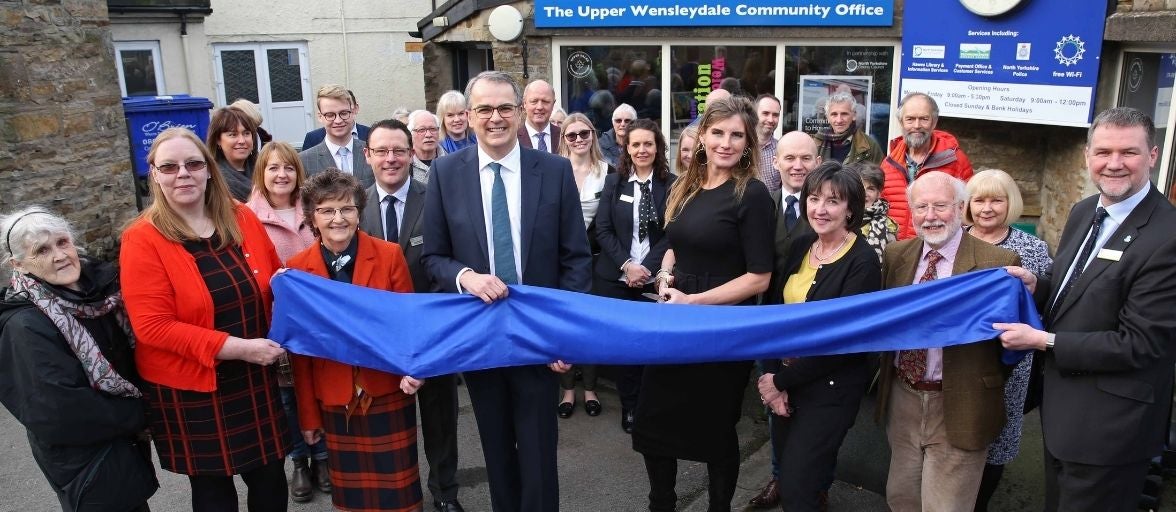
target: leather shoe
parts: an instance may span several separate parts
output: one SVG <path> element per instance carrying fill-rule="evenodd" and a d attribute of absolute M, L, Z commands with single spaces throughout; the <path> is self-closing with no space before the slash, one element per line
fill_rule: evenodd
<path fill-rule="evenodd" d="M 575 408 L 574 402 L 562 402 L 558 405 L 557 409 L 559 417 L 565 419 L 569 418 L 573 415 Z"/>
<path fill-rule="evenodd" d="M 586 400 L 584 407 L 585 411 L 589 416 L 594 417 L 599 415 L 602 411 L 602 407 L 599 401 L 595 400 Z"/>
<path fill-rule="evenodd" d="M 437 501 L 434 503 L 436 512 L 465 512 L 465 510 L 459 502 L 455 499 L 450 501 Z"/>
<path fill-rule="evenodd" d="M 631 410 L 623 409 L 621 417 L 621 426 L 624 432 L 631 434 L 633 432 L 634 422 L 634 415 Z"/>
<path fill-rule="evenodd" d="M 299 503 L 303 503 L 312 500 L 312 493 L 311 472 L 308 463 L 307 458 L 303 457 L 293 459 L 293 470 L 290 480 L 289 489 L 292 501 Z"/>
<path fill-rule="evenodd" d="M 749 508 L 773 508 L 777 506 L 779 502 L 779 498 L 778 483 L 777 479 L 773 478 L 767 484 L 758 494 L 749 501 Z"/>

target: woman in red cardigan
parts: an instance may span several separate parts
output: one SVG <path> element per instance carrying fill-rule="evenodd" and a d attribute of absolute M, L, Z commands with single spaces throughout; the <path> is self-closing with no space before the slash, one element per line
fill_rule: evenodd
<path fill-rule="evenodd" d="M 313 445 L 325 436 L 327 444 L 334 505 L 341 510 L 386 511 L 415 511 L 421 509 L 422 495 L 417 461 L 415 400 L 412 396 L 423 382 L 418 380 L 314 357 L 292 355 L 300 424 L 306 443 Z M 287 263 L 288 267 L 349 284 L 397 292 L 413 292 L 412 282 L 406 261 L 398 245 L 375 238 L 358 231 L 359 216 L 368 197 L 353 176 L 329 169 L 310 178 L 301 194 L 306 218 L 311 219 L 319 242 L 294 256 Z"/>
<path fill-rule="evenodd" d="M 234 202 L 210 152 L 190 130 L 174 127 L 158 135 L 148 154 L 152 203 L 123 233 L 120 262 L 125 304 L 138 342 L 135 356 L 146 399 L 155 446 L 163 469 L 190 476 L 193 511 L 237 511 L 238 499 L 232 476 L 240 474 L 248 487 L 249 511 L 284 511 L 287 507 L 287 488 L 283 467 L 289 439 L 273 364 L 284 351 L 276 342 L 263 338 L 268 331 L 272 298 L 269 280 L 281 263 L 261 223 L 247 207 Z"/>

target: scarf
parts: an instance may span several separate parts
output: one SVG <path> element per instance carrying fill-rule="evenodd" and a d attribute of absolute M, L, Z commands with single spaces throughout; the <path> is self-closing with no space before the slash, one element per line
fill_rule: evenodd
<path fill-rule="evenodd" d="M 79 323 L 75 318 L 94 318 L 114 313 L 121 329 L 127 336 L 129 345 L 134 348 L 135 338 L 123 306 L 121 291 L 117 292 L 99 301 L 78 304 L 62 299 L 43 283 L 29 275 L 14 273 L 11 281 L 12 289 L 10 296 L 21 294 L 29 300 L 49 318 L 63 335 L 72 350 L 81 363 L 93 388 L 117 396 L 137 398 L 142 396 L 138 388 L 118 374 L 102 353 L 93 337 L 86 328 Z"/>
<path fill-rule="evenodd" d="M 832 154 L 832 148 L 836 146 L 840 146 L 848 143 L 853 134 L 857 132 L 856 121 L 853 121 L 847 130 L 840 135 L 834 134 L 831 126 L 825 128 L 817 135 L 821 142 L 818 154 Z"/>
<path fill-rule="evenodd" d="M 865 208 L 864 217 L 865 222 L 861 229 L 863 235 L 867 242 L 880 257 L 887 243 L 891 242 L 896 240 L 897 224 L 887 216 L 890 206 L 889 202 L 885 198 L 880 198 Z"/>

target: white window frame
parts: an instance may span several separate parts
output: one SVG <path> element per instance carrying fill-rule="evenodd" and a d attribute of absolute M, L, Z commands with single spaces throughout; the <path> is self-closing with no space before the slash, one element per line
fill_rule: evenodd
<path fill-rule="evenodd" d="M 117 74 L 121 93 L 124 98 L 128 96 L 126 86 L 122 56 L 122 51 L 142 51 L 147 50 L 151 51 L 156 83 L 156 95 L 164 95 L 166 90 L 159 40 L 145 40 L 143 41 L 118 41 L 114 42 Z"/>
<path fill-rule="evenodd" d="M 889 46 L 894 48 L 894 57 L 890 105 L 897 105 L 900 86 L 899 72 L 902 65 L 902 42 L 897 39 L 874 39 L 854 40 L 852 44 L 828 39 L 799 39 L 782 42 L 777 38 L 757 38 L 741 39 L 737 41 L 712 39 L 673 39 L 669 40 L 642 38 L 558 37 L 551 40 L 551 82 L 559 98 L 563 91 L 562 47 L 567 46 L 660 46 L 662 61 L 660 72 L 661 83 L 671 83 L 670 50 L 672 46 L 728 46 L 732 45 L 774 47 L 776 51 L 776 70 L 784 69 L 787 48 L 791 46 L 827 46 L 834 47 Z M 670 117 L 664 113 L 671 112 L 672 94 L 661 94 L 663 117 L 658 120 L 663 134 L 671 134 Z M 783 97 L 784 73 L 777 72 L 775 77 L 774 94 L 778 97 Z M 896 137 L 902 132 L 893 115 L 889 120 L 888 140 Z M 783 126 L 777 128 L 777 138 L 782 134 Z M 671 148 L 676 147 L 676 140 L 669 141 Z"/>
<path fill-rule="evenodd" d="M 1159 142 L 1160 158 L 1157 164 L 1158 168 L 1157 181 L 1154 185 L 1161 193 L 1168 194 L 1171 177 L 1170 173 L 1174 153 L 1176 153 L 1176 149 L 1173 145 L 1176 141 L 1176 105 L 1169 109 L 1164 140 Z M 1124 45 L 1118 53 L 1118 60 L 1113 82 L 1114 100 L 1114 105 L 1118 107 L 1124 69 L 1127 64 L 1126 53 L 1176 53 L 1176 46 L 1144 45 Z"/>

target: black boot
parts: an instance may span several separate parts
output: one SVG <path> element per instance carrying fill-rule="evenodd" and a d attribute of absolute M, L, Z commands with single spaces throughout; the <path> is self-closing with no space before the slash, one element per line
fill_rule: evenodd
<path fill-rule="evenodd" d="M 311 461 L 311 470 L 314 480 L 314 484 L 321 492 L 329 494 L 333 491 L 333 486 L 330 479 L 328 462 L 327 459 L 318 460 L 316 459 Z"/>
<path fill-rule="evenodd" d="M 293 469 L 290 482 L 290 492 L 291 498 L 294 502 L 301 503 L 306 502 L 312 499 L 311 472 L 308 464 L 307 457 L 293 458 Z"/>

